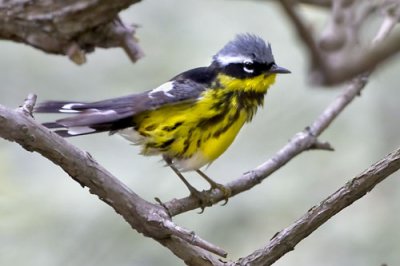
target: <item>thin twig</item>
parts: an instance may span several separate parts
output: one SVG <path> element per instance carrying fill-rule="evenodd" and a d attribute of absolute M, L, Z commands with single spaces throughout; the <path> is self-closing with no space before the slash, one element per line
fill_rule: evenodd
<path fill-rule="evenodd" d="M 113 21 L 113 26 L 111 31 L 113 36 L 118 40 L 119 40 L 120 45 L 124 50 L 132 62 L 135 62 L 144 56 L 144 52 L 143 51 L 137 43 L 137 41 L 134 37 L 135 31 L 135 27 L 129 27 L 124 24 L 121 19 L 117 19 Z"/>
<path fill-rule="evenodd" d="M 389 34 L 399 22 L 400 16 L 400 3 L 395 3 L 386 10 L 384 19 L 377 33 L 371 43 L 372 48 L 357 58 L 352 60 L 345 60 L 348 61 L 339 65 L 340 66 L 333 67 L 329 74 L 328 80 L 341 81 L 347 80 L 350 77 L 364 73 L 367 75 L 378 65 L 400 51 L 400 34 L 397 33 L 390 37 Z"/>
<path fill-rule="evenodd" d="M 388 36 L 388 35 L 393 29 L 398 22 L 398 18 L 393 16 L 386 16 L 382 24 L 378 33 L 374 39 L 373 42 L 374 43 L 378 42 L 382 40 Z"/>
<path fill-rule="evenodd" d="M 195 246 L 201 247 L 203 249 L 211 252 L 222 257 L 226 258 L 227 254 L 227 252 L 213 244 L 206 241 L 197 236 L 194 231 L 190 231 L 177 225 L 171 221 L 169 220 L 165 220 L 163 224 L 163 226 L 169 230 L 172 234 L 182 239 Z"/>
<path fill-rule="evenodd" d="M 310 151 L 312 149 L 320 150 L 333 151 L 335 150 L 331 145 L 329 142 L 322 142 L 318 140 L 316 140 L 314 144 L 309 147 Z"/>
<path fill-rule="evenodd" d="M 78 65 L 82 65 L 82 64 L 86 63 L 87 60 L 86 55 L 84 50 L 82 50 L 76 42 L 71 42 L 67 49 L 66 54 L 72 62 L 73 62 Z"/>
<path fill-rule="evenodd" d="M 303 20 L 300 16 L 295 9 L 295 5 L 294 1 L 290 0 L 281 0 L 282 6 L 288 17 L 292 20 L 293 24 L 296 28 L 297 32 L 299 36 L 303 41 L 306 45 L 307 49 L 309 50 L 311 61 L 312 61 L 311 66 L 312 70 L 317 67 L 321 72 L 326 73 L 328 69 L 324 58 L 311 32 L 311 28 L 306 26 Z"/>
<path fill-rule="evenodd" d="M 272 238 L 269 244 L 261 249 L 257 250 L 248 256 L 239 260 L 236 265 L 263 265 L 267 266 L 272 264 L 285 254 L 290 251 L 302 240 L 312 233 L 333 216 L 362 197 L 382 181 L 389 176 L 400 169 L 400 147 L 367 169 L 347 183 L 334 193 L 317 205 L 313 207 L 302 217 L 289 226 L 278 233 Z"/>

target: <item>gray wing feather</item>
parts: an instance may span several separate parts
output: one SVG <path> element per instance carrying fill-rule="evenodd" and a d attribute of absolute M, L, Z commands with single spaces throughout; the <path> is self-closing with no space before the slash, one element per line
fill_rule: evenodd
<path fill-rule="evenodd" d="M 67 117 L 55 121 L 62 127 L 68 128 L 84 126 L 88 126 L 92 128 L 101 128 L 101 131 L 114 130 L 121 128 L 128 127 L 130 120 L 125 122 L 120 122 L 129 119 L 133 116 L 144 111 L 157 109 L 165 105 L 171 105 L 183 102 L 187 102 L 196 101 L 205 89 L 205 85 L 190 80 L 181 79 L 170 81 L 171 87 L 167 92 L 163 91 L 151 90 L 142 93 L 90 103 L 84 102 L 71 102 L 61 101 L 45 102 L 39 105 L 35 111 L 48 113 L 55 112 L 67 113 L 74 116 Z"/>

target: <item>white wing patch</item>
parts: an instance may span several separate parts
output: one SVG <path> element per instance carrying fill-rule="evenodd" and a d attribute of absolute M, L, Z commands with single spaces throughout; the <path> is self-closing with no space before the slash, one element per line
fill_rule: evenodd
<path fill-rule="evenodd" d="M 217 55 L 216 60 L 223 66 L 224 66 L 228 65 L 232 63 L 242 63 L 246 61 L 254 61 L 250 58 L 242 55 L 235 56 L 227 55 Z"/>
<path fill-rule="evenodd" d="M 93 114 L 98 115 L 102 115 L 104 116 L 117 114 L 118 113 L 114 110 L 106 110 L 90 109 L 86 109 L 89 111 L 93 112 Z"/>
<path fill-rule="evenodd" d="M 170 91 L 174 89 L 173 82 L 171 81 L 169 82 L 167 82 L 152 90 L 148 93 L 148 95 L 150 98 L 154 98 L 155 96 L 153 95 L 159 92 L 163 92 L 164 95 L 168 97 L 174 98 L 175 96 L 169 93 Z"/>

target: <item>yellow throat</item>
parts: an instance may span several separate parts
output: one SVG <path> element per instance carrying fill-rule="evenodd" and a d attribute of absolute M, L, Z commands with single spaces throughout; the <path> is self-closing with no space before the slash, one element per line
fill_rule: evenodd
<path fill-rule="evenodd" d="M 157 154 L 161 152 L 174 159 L 174 164 L 183 171 L 197 169 L 215 160 L 230 146 L 245 122 L 250 122 L 258 107 L 263 105 L 265 94 L 270 86 L 275 82 L 276 75 L 260 75 L 256 77 L 243 79 L 234 78 L 220 73 L 216 78 L 211 87 L 203 92 L 199 100 L 193 103 L 184 103 L 172 106 L 168 106 L 155 110 L 144 112 L 135 118 L 135 123 L 140 125 L 136 130 L 145 137 L 142 144 L 143 148 L 142 153 L 146 155 Z"/>

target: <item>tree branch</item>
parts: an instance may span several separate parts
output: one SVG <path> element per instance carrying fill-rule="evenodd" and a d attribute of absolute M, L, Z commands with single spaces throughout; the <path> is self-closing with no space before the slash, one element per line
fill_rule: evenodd
<path fill-rule="evenodd" d="M 354 178 L 333 194 L 319 204 L 310 209 L 306 214 L 291 225 L 278 233 L 272 238 L 269 244 L 237 262 L 240 265 L 271 265 L 286 253 L 292 251 L 296 245 L 336 214 L 363 196 L 378 184 L 393 173 L 400 169 L 400 148 L 399 148 Z M 354 79 L 349 85 L 346 90 L 349 92 L 357 92 L 357 94 L 345 93 L 334 102 L 325 111 L 310 127 L 309 131 L 316 135 L 321 134 L 330 124 L 333 121 L 324 116 L 337 116 L 344 107 L 357 95 L 366 84 L 371 71 L 369 71 Z M 393 28 L 392 24 L 384 20 L 373 41 L 373 45 L 379 45 L 388 35 Z M 343 108 L 338 107 L 343 105 Z"/>
<path fill-rule="evenodd" d="M 206 251 L 212 252 L 220 256 L 226 257 L 226 252 L 212 244 L 202 239 L 190 231 L 174 224 L 162 206 L 145 201 L 102 167 L 87 153 L 80 150 L 33 120 L 31 112 L 36 99 L 35 95 L 30 95 L 22 107 L 14 111 L 0 105 L 0 137 L 19 144 L 28 151 L 36 151 L 59 166 L 83 187 L 88 186 L 90 193 L 97 195 L 103 201 L 109 205 L 127 221 L 136 231 L 154 239 L 171 250 L 176 255 L 186 261 L 190 261 L 192 265 L 223 265 L 219 260 Z"/>
<path fill-rule="evenodd" d="M 227 184 L 225 186 L 231 190 L 231 197 L 250 189 L 261 182 L 300 153 L 307 150 L 313 149 L 332 150 L 333 148 L 328 144 L 321 145 L 317 137 L 323 132 L 354 98 L 358 95 L 368 82 L 368 78 L 371 72 L 365 72 L 352 80 L 352 82 L 344 89 L 343 93 L 336 98 L 311 125 L 303 131 L 298 133 L 272 158 L 256 168 L 242 175 L 242 176 Z M 287 12 L 289 17 L 294 21 L 299 33 L 299 35 L 303 37 L 306 44 L 311 45 L 310 52 L 315 54 L 317 62 L 324 59 L 318 57 L 317 47 L 312 46 L 314 42 L 302 20 L 294 10 L 292 5 L 290 5 L 290 0 L 280 0 L 283 6 Z M 172 217 L 179 214 L 200 207 L 199 202 L 191 196 L 179 199 L 174 199 L 163 204 Z M 388 35 L 393 26 L 385 20 L 381 26 L 373 42 L 374 47 L 381 45 L 383 41 Z M 202 193 L 206 194 L 212 204 L 214 204 L 224 199 L 222 192 L 218 190 L 204 191 Z M 397 14 L 397 13 L 390 12 L 390 15 Z"/>
<path fill-rule="evenodd" d="M 391 58 L 396 54 L 400 52 L 400 34 L 397 33 L 386 40 L 372 47 L 364 48 L 357 42 L 361 24 L 373 11 L 379 7 L 385 10 L 385 18 L 386 28 L 390 31 L 399 20 L 400 16 L 400 6 L 399 2 L 388 5 L 383 0 L 382 3 L 367 3 L 368 7 L 363 7 L 364 12 L 357 16 L 355 10 L 357 6 L 357 1 L 337 1 L 332 3 L 333 17 L 328 32 L 318 45 L 311 31 L 302 17 L 298 13 L 292 0 L 281 0 L 280 2 L 285 12 L 295 28 L 300 38 L 304 43 L 310 55 L 311 63 L 311 78 L 314 83 L 326 85 L 336 85 L 352 79 L 358 75 L 368 72 Z"/>
<path fill-rule="evenodd" d="M 388 39 L 388 40 L 374 48 L 369 49 L 365 52 L 357 56 L 350 60 L 341 57 L 341 62 L 336 65 L 331 67 L 329 71 L 325 73 L 325 81 L 327 85 L 332 85 L 346 81 L 362 73 L 370 71 L 391 58 L 400 51 L 400 34 L 395 34 Z"/>
<path fill-rule="evenodd" d="M 145 201 L 94 161 L 90 155 L 78 149 L 34 121 L 31 116 L 36 97 L 31 94 L 21 108 L 15 111 L 0 106 L 0 137 L 16 142 L 29 151 L 36 151 L 61 167 L 75 180 L 113 208 L 137 231 L 165 246 L 189 265 L 227 265 L 211 253 L 226 257 L 226 251 L 200 238 L 193 232 L 174 224 L 170 217 L 199 207 L 198 201 L 190 197 L 169 201 L 161 206 Z M 56 6 L 45 4 L 49 1 L 41 0 L 32 2 L 26 0 L 14 2 L 0 0 L 0 38 L 26 43 L 47 52 L 68 55 L 70 59 L 79 64 L 86 61 L 85 55 L 96 47 L 122 47 L 133 61 L 137 60 L 142 54 L 133 36 L 135 29 L 127 26 L 119 19 L 117 12 L 140 0 L 128 0 L 113 2 L 105 1 L 74 0 L 60 3 Z M 232 192 L 233 196 L 254 187 L 301 152 L 312 149 L 333 150 L 329 143 L 319 142 L 318 137 L 359 93 L 367 83 L 369 74 L 375 67 L 400 50 L 400 35 L 394 35 L 392 39 L 368 49 L 366 55 L 343 61 L 337 60 L 333 64 L 326 52 L 321 49 L 301 17 L 288 0 L 281 0 L 282 5 L 311 53 L 313 70 L 321 71 L 324 84 L 338 83 L 358 75 L 309 127 L 295 135 L 275 156 L 258 167 L 226 185 Z M 360 198 L 385 178 L 400 168 L 400 149 L 398 149 L 362 173 L 318 205 L 314 207 L 292 225 L 276 234 L 267 246 L 234 263 L 242 265 L 270 265 L 282 256 L 334 215 Z M 387 13 L 387 17 L 376 38 L 377 43 L 387 36 L 399 18 L 399 8 L 396 4 L 392 11 Z M 223 194 L 218 190 L 204 192 L 215 203 L 225 198 Z M 349 6 L 338 6 L 339 1 L 334 1 L 338 13 L 341 9 L 350 8 L 353 1 L 347 1 Z M 326 6 L 329 1 L 308 1 L 300 2 Z"/>
<path fill-rule="evenodd" d="M 317 205 L 313 207 L 303 216 L 292 224 L 275 235 L 267 245 L 261 249 L 257 250 L 248 256 L 239 260 L 237 265 L 263 265 L 267 266 L 272 264 L 285 254 L 293 250 L 296 245 L 336 214 L 362 197 L 371 190 L 378 184 L 393 173 L 400 169 L 400 147 L 358 175 L 334 193 Z"/>
<path fill-rule="evenodd" d="M 295 28 L 298 35 L 302 40 L 306 46 L 309 51 L 311 62 L 311 67 L 312 69 L 320 67 L 321 68 L 321 72 L 325 73 L 328 71 L 328 67 L 322 54 L 313 36 L 310 32 L 311 27 L 307 26 L 302 19 L 295 9 L 295 5 L 294 5 L 293 1 L 287 0 L 282 0 L 281 3 L 283 8 L 286 13 L 287 17 L 291 20 Z"/>
<path fill-rule="evenodd" d="M 142 52 L 138 46 L 133 36 L 135 32 L 135 28 L 124 25 L 118 16 L 118 12 L 141 0 L 104 1 L 96 0 L 48 1 L 44 0 L 32 1 L 25 0 L 21 1 L 0 1 L 0 39 L 10 40 L 27 44 L 39 49 L 47 53 L 68 55 L 71 60 L 80 65 L 85 62 L 85 53 L 91 52 L 97 47 L 123 47 L 133 62 L 142 57 Z"/>

